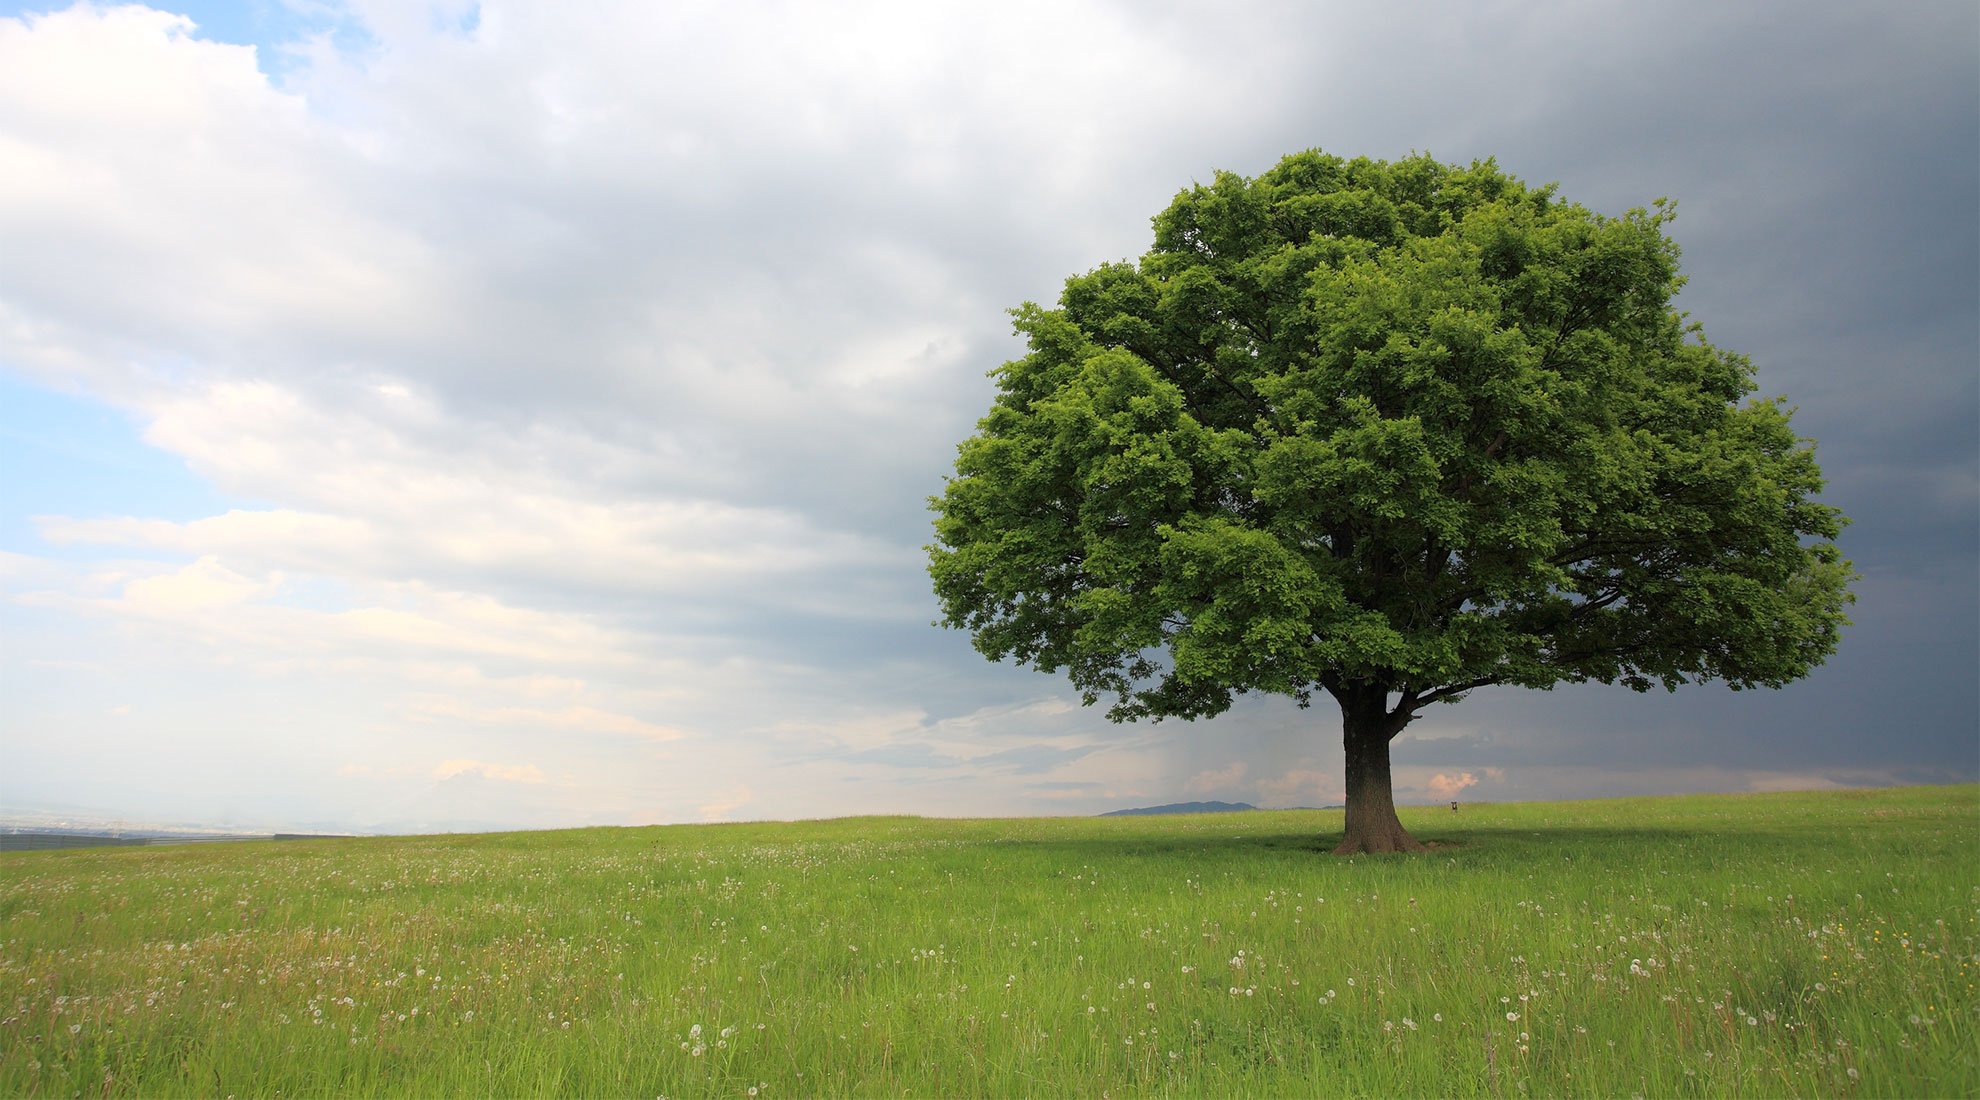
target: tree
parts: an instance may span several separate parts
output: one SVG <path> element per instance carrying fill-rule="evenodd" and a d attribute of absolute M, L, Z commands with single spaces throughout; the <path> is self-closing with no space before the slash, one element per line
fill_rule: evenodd
<path fill-rule="evenodd" d="M 1394 813 L 1389 742 L 1426 708 L 1485 686 L 1617 682 L 1639 691 L 1693 681 L 1776 687 L 1803 676 L 1835 650 L 1854 574 L 1832 543 L 1846 519 L 1813 498 L 1822 485 L 1811 442 L 1795 437 L 1780 399 L 1754 400 L 1751 363 L 1712 344 L 1670 304 L 1681 283 L 1667 202 L 1607 218 L 1504 174 L 1492 160 L 1456 167 L 1420 155 L 1393 162 L 1295 153 L 1255 180 L 1224 172 L 1184 191 L 1154 221 L 1154 247 L 1136 263 L 1110 263 L 1068 280 L 1056 310 L 1026 303 L 1012 312 L 1030 352 L 995 372 L 999 391 L 939 497 L 929 567 L 946 625 L 971 631 L 979 652 L 1067 674 L 1089 705 L 1110 694 L 1112 719 L 1216 716 L 1245 691 L 1287 694 L 1304 707 L 1318 689 L 1339 703 L 1346 762 L 1346 833 L 1338 853 L 1421 850 Z"/>

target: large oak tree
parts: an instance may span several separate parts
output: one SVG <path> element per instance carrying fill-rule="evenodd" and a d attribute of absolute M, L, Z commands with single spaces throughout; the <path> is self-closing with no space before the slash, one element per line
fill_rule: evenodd
<path fill-rule="evenodd" d="M 1813 498 L 1822 485 L 1810 442 L 1796 437 L 1778 400 L 1754 400 L 1751 363 L 1712 344 L 1671 305 L 1681 281 L 1667 203 L 1609 218 L 1504 174 L 1491 160 L 1458 168 L 1420 155 L 1392 162 L 1295 154 L 1255 180 L 1228 173 L 1182 192 L 1154 221 L 1154 247 L 1136 263 L 1110 263 L 1068 280 L 1055 310 L 1027 303 L 1013 312 L 1030 353 L 996 371 L 999 392 L 939 498 L 929 566 L 947 625 L 971 631 L 980 652 L 1067 674 L 1089 704 L 1110 695 L 1112 719 L 1215 716 L 1244 691 L 1333 696 L 1340 708 L 1346 759 L 1346 852 L 1418 849 L 1394 811 L 1388 745 L 1425 707 L 1485 686 L 1597 681 L 1638 689 L 1717 679 L 1736 687 L 1784 685 L 1834 652 L 1854 575 L 1833 544 L 1844 518 Z"/>

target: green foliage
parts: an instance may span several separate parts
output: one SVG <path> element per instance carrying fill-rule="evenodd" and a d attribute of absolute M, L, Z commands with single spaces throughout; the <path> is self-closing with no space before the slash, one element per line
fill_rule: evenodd
<path fill-rule="evenodd" d="M 1980 1096 L 1980 917 L 1971 868 L 1980 864 L 1980 788 L 1963 787 L 1403 810 L 1410 827 L 1440 847 L 1421 859 L 1315 860 L 1315 834 L 1342 828 L 1340 812 L 1294 811 L 1155 818 L 954 821 L 882 819 L 0 854 L 0 1096 L 516 1096 L 789 1098 L 843 1096 Z"/>
<path fill-rule="evenodd" d="M 1226 173 L 1183 192 L 1154 220 L 1155 246 L 1137 264 L 1112 263 L 1068 280 L 1057 310 L 1028 303 L 1013 312 L 1030 353 L 997 371 L 1000 392 L 939 499 L 929 566 L 947 625 L 972 631 L 980 652 L 1067 673 L 1089 703 L 1111 694 L 1113 718 L 1215 715 L 1248 689 L 1308 699 L 1313 690 L 1399 692 L 1394 717 L 1486 684 L 1622 683 L 1635 689 L 1720 678 L 1735 687 L 1778 686 L 1805 674 L 1835 649 L 1853 574 L 1832 543 L 1845 520 L 1813 498 L 1823 484 L 1809 442 L 1796 438 L 1778 400 L 1754 400 L 1751 363 L 1710 344 L 1670 304 L 1681 283 L 1668 203 L 1607 218 L 1505 175 L 1490 161 L 1454 168 L 1420 155 L 1392 163 L 1314 153 L 1292 155 L 1257 180 Z"/>

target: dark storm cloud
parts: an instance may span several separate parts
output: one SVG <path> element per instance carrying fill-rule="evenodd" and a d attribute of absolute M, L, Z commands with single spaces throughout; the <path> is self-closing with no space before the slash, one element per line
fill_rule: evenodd
<path fill-rule="evenodd" d="M 1581 763 L 1618 769 L 1709 762 L 1742 767 L 1877 765 L 1945 779 L 1980 775 L 1980 696 L 1972 686 L 1980 624 L 1980 387 L 1980 81 L 1974 48 L 1980 15 L 1971 4 L 1773 5 L 1497 7 L 1452 14 L 1421 36 L 1402 18 L 1359 27 L 1353 56 L 1336 56 L 1304 94 L 1313 109 L 1303 128 L 1285 113 L 1240 169 L 1256 172 L 1278 151 L 1315 143 L 1347 155 L 1424 148 L 1447 160 L 1490 155 L 1531 182 L 1559 180 L 1564 196 L 1611 215 L 1666 195 L 1680 201 L 1675 235 L 1690 282 L 1680 301 L 1713 341 L 1754 358 L 1762 394 L 1786 394 L 1799 432 L 1816 440 L 1830 487 L 1824 498 L 1855 519 L 1842 544 L 1864 576 L 1855 621 L 1835 658 L 1807 681 L 1776 693 L 1693 688 L 1668 697 L 1601 688 L 1488 692 L 1424 716 L 1422 728 L 1492 729 L 1491 736 L 1399 744 L 1398 762 L 1463 747 L 1462 758 L 1437 763 Z M 1304 30 L 1309 42 L 1329 40 L 1318 18 Z"/>

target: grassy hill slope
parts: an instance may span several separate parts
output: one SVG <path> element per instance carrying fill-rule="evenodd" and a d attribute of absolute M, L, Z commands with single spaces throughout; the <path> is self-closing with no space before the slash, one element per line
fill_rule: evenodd
<path fill-rule="evenodd" d="M 1980 786 L 1404 810 L 1406 826 L 1442 847 L 1426 855 L 1343 860 L 1322 854 L 1341 828 L 1340 812 L 964 821 L 903 818 L 6 854 L 0 865 L 0 1095 L 589 1095 L 689 1096 L 1185 1094 L 1336 1095 L 1980 1095 Z"/>

